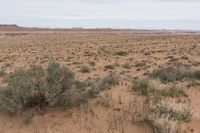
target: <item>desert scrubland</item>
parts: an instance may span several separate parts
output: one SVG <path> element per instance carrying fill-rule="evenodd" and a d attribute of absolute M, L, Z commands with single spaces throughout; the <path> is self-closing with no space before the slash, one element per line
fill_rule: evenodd
<path fill-rule="evenodd" d="M 121 32 L 110 32 L 106 33 L 90 32 L 82 33 L 65 31 L 60 33 L 38 33 L 0 34 L 0 95 L 0 133 L 14 133 L 19 132 L 24 133 L 28 132 L 39 133 L 130 133 L 178 133 L 176 132 L 188 133 L 192 132 L 197 133 L 200 131 L 200 42 L 200 36 L 196 34 L 136 34 Z"/>

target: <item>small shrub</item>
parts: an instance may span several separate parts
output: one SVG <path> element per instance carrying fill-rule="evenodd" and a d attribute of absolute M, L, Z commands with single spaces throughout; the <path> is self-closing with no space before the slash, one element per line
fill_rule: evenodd
<path fill-rule="evenodd" d="M 200 70 L 197 70 L 193 71 L 187 74 L 189 78 L 200 79 Z"/>
<path fill-rule="evenodd" d="M 89 98 L 93 98 L 96 97 L 99 92 L 95 91 L 94 88 L 91 88 L 87 89 L 85 93 L 85 97 Z"/>
<path fill-rule="evenodd" d="M 125 51 L 118 51 L 120 52 L 115 52 L 114 55 L 123 56 L 125 56 L 129 54 Z"/>
<path fill-rule="evenodd" d="M 172 67 L 167 67 L 167 68 L 156 70 L 155 70 L 151 73 L 150 77 L 155 78 L 159 78 L 163 83 L 172 82 L 176 81 L 181 80 L 184 78 L 187 78 L 200 79 L 200 70 L 190 71 L 192 70 L 180 69 L 176 69 Z"/>
<path fill-rule="evenodd" d="M 85 73 L 89 73 L 90 72 L 90 68 L 87 66 L 83 66 L 80 68 L 80 72 Z"/>
<path fill-rule="evenodd" d="M 4 66 L 6 68 L 11 66 L 11 64 L 9 63 L 5 63 Z"/>
<path fill-rule="evenodd" d="M 33 116 L 34 118 L 34 113 L 31 113 L 27 115 L 23 120 L 24 124 L 30 124 L 32 121 Z"/>
<path fill-rule="evenodd" d="M 109 88 L 113 85 L 117 84 L 119 80 L 119 79 L 116 75 L 112 74 L 109 75 L 101 79 L 96 79 L 98 80 L 94 83 L 93 84 L 91 88 L 86 92 L 86 95 L 90 97 L 95 97 L 102 91 Z"/>
<path fill-rule="evenodd" d="M 188 106 L 184 104 L 180 103 L 176 103 L 175 101 L 169 100 L 162 100 L 153 110 L 156 114 L 161 116 L 165 115 L 164 116 L 168 115 L 170 119 L 174 120 L 179 121 L 189 122 L 191 120 L 192 114 L 190 111 Z"/>
<path fill-rule="evenodd" d="M 146 65 L 146 63 L 144 62 L 138 62 L 140 63 L 136 63 L 135 66 L 136 67 L 145 67 Z"/>
<path fill-rule="evenodd" d="M 190 80 L 192 81 L 188 84 L 188 87 L 195 86 L 200 86 L 200 83 L 194 80 Z"/>
<path fill-rule="evenodd" d="M 168 88 L 166 88 L 162 90 L 158 91 L 158 94 L 159 92 L 162 96 L 169 97 L 176 97 L 187 96 L 183 89 L 179 88 L 174 85 L 172 86 L 171 86 Z"/>
<path fill-rule="evenodd" d="M 116 67 L 113 65 L 106 65 L 104 66 L 105 70 L 109 69 L 112 70 Z"/>
<path fill-rule="evenodd" d="M 151 126 L 153 130 L 153 132 L 158 133 L 176 133 L 180 132 L 180 128 L 179 123 L 182 122 L 188 122 L 192 119 L 192 114 L 189 108 L 186 104 L 178 103 L 177 104 L 174 100 L 166 99 L 168 97 L 175 97 L 184 96 L 186 95 L 183 88 L 175 84 L 164 84 L 159 80 L 138 79 L 134 79 L 133 83 L 132 84 L 132 89 L 139 92 L 140 94 L 145 96 L 142 104 L 143 106 L 134 106 L 132 110 L 133 114 L 131 113 L 132 118 L 133 122 L 144 122 Z M 137 104 L 140 101 L 136 101 Z"/>
<path fill-rule="evenodd" d="M 185 76 L 186 72 L 185 74 L 185 71 L 182 70 L 182 71 L 178 69 L 176 69 L 172 67 L 167 67 L 167 68 L 156 70 L 153 71 L 150 75 L 150 77 L 155 78 L 159 78 L 161 82 L 162 81 L 164 83 L 177 81 L 178 80 L 182 80 Z"/>
<path fill-rule="evenodd" d="M 0 69 L 0 77 L 1 77 L 5 75 L 5 71 Z"/>
<path fill-rule="evenodd" d="M 130 63 L 125 63 L 123 66 L 123 68 L 130 69 L 132 67 Z"/>
<path fill-rule="evenodd" d="M 94 56 L 95 53 L 91 52 L 88 52 L 88 51 L 84 53 L 84 56 Z"/>
<path fill-rule="evenodd" d="M 91 61 L 87 63 L 89 64 L 89 65 L 93 67 L 97 64 L 96 63 L 92 61 Z"/>
<path fill-rule="evenodd" d="M 135 79 L 134 81 L 133 79 L 132 85 L 132 89 L 136 91 L 145 96 L 149 95 L 149 94 L 151 90 L 150 83 L 149 85 L 149 80 L 145 80 Z"/>
<path fill-rule="evenodd" d="M 103 93 L 99 95 L 98 96 L 95 102 L 96 102 L 97 105 L 100 105 L 107 108 L 110 107 L 110 100 L 111 98 L 110 93 L 106 92 L 107 93 Z"/>
<path fill-rule="evenodd" d="M 189 110 L 188 106 L 186 104 L 178 103 L 177 103 L 173 100 L 166 99 L 159 102 L 159 103 L 152 108 L 154 115 L 151 116 L 153 117 L 149 117 L 149 122 L 148 124 L 152 126 L 154 132 L 157 133 L 176 133 L 180 132 L 180 128 L 179 123 L 182 122 L 189 122 L 191 119 L 192 114 Z"/>
<path fill-rule="evenodd" d="M 162 97 L 176 97 L 187 96 L 187 95 L 184 90 L 180 87 L 174 84 L 162 84 L 158 81 L 154 80 L 142 79 L 144 80 L 139 79 L 135 79 L 134 81 L 133 79 L 132 85 L 132 89 L 138 92 L 142 95 L 146 96 L 150 95 L 158 98 L 159 100 Z"/>
<path fill-rule="evenodd" d="M 158 117 L 157 116 L 153 122 L 152 127 L 153 125 L 153 132 L 156 133 L 178 133 L 180 132 L 180 128 L 178 124 L 178 121 L 171 120 L 166 116 L 159 117 L 161 116 Z"/>

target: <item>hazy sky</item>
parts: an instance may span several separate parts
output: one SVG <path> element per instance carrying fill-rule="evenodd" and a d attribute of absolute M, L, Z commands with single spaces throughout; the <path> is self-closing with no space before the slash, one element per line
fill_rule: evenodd
<path fill-rule="evenodd" d="M 17 24 L 23 26 L 29 26 L 52 27 L 92 27 L 90 28 L 99 27 L 122 28 L 138 28 L 161 29 L 189 29 L 200 30 L 200 0 L 0 0 L 0 23 Z"/>

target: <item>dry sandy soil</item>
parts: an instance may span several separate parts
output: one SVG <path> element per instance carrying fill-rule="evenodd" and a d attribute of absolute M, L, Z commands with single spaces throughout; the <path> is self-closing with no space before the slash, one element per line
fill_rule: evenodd
<path fill-rule="evenodd" d="M 58 107 L 47 111 L 44 114 L 35 116 L 30 124 L 24 124 L 23 119 L 30 110 L 27 110 L 20 114 L 9 116 L 5 114 L 1 114 L 0 119 L 0 133 L 24 133 L 28 132 L 39 133 L 52 133 L 56 132 L 75 133 L 149 133 L 153 132 L 151 128 L 148 124 L 137 122 L 133 122 L 130 116 L 133 115 L 130 110 L 137 110 L 138 106 L 143 106 L 142 97 L 137 93 L 131 90 L 132 80 L 135 77 L 144 78 L 154 70 L 162 67 L 166 67 L 173 64 L 188 66 L 192 69 L 198 69 L 200 64 L 200 35 L 159 35 L 131 34 L 109 33 L 102 34 L 94 33 L 69 33 L 45 33 L 3 35 L 0 36 L 0 68 L 8 74 L 12 72 L 17 68 L 22 67 L 28 68 L 33 65 L 39 65 L 46 67 L 50 59 L 54 59 L 59 63 L 70 68 L 74 72 L 76 73 L 76 77 L 81 80 L 85 80 L 89 78 L 102 77 L 108 75 L 111 71 L 117 74 L 120 78 L 119 84 L 114 86 L 109 90 L 104 91 L 100 95 L 102 96 L 91 100 L 87 103 L 75 108 L 69 109 L 63 109 Z M 181 132 L 200 132 L 200 86 L 186 87 L 187 98 L 183 99 L 188 102 L 189 101 L 190 108 L 193 114 L 191 121 L 187 123 L 181 122 Z M 82 66 L 87 66 L 91 69 L 89 73 L 83 73 L 79 71 Z M 105 70 L 105 65 L 113 65 L 115 69 Z M 0 78 L 0 86 L 6 85 L 3 81 L 4 76 Z M 98 104 L 98 100 L 103 97 L 103 104 Z M 120 52 L 125 53 L 124 55 L 119 55 Z M 95 65 L 91 65 L 91 62 L 95 62 Z M 137 106 L 134 106 L 134 102 L 137 102 Z"/>

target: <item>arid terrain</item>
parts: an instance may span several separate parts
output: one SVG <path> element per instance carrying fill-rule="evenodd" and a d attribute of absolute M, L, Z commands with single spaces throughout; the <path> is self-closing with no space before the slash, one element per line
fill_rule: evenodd
<path fill-rule="evenodd" d="M 65 31 L 61 32 L 41 33 L 37 32 L 19 33 L 15 32 L 6 34 L 2 31 L 0 35 L 0 89 L 9 85 L 3 80 L 18 68 L 22 67 L 28 69 L 35 65 L 39 65 L 46 69 L 50 60 L 54 60 L 63 66 L 67 67 L 75 73 L 75 78 L 81 81 L 85 82 L 92 79 L 105 77 L 111 73 L 115 74 L 119 79 L 118 83 L 100 92 L 97 96 L 90 98 L 87 102 L 71 108 L 64 108 L 57 106 L 53 108 L 48 108 L 42 113 L 36 115 L 32 118 L 30 123 L 25 123 L 24 120 L 28 114 L 32 111 L 32 108 L 27 108 L 20 113 L 14 114 L 0 113 L 0 133 L 59 133 L 152 133 L 157 131 L 161 133 L 174 133 L 178 132 L 187 133 L 199 133 L 200 131 L 200 74 L 195 72 L 200 69 L 200 35 L 189 33 L 178 33 L 174 34 L 164 33 L 149 34 L 141 33 L 133 34 L 135 33 L 117 31 L 107 32 L 100 31 L 90 32 L 71 32 Z M 166 70 L 164 77 L 152 75 L 157 70 Z M 189 73 L 193 72 L 196 74 L 187 74 L 193 76 L 185 76 L 182 71 Z"/>

